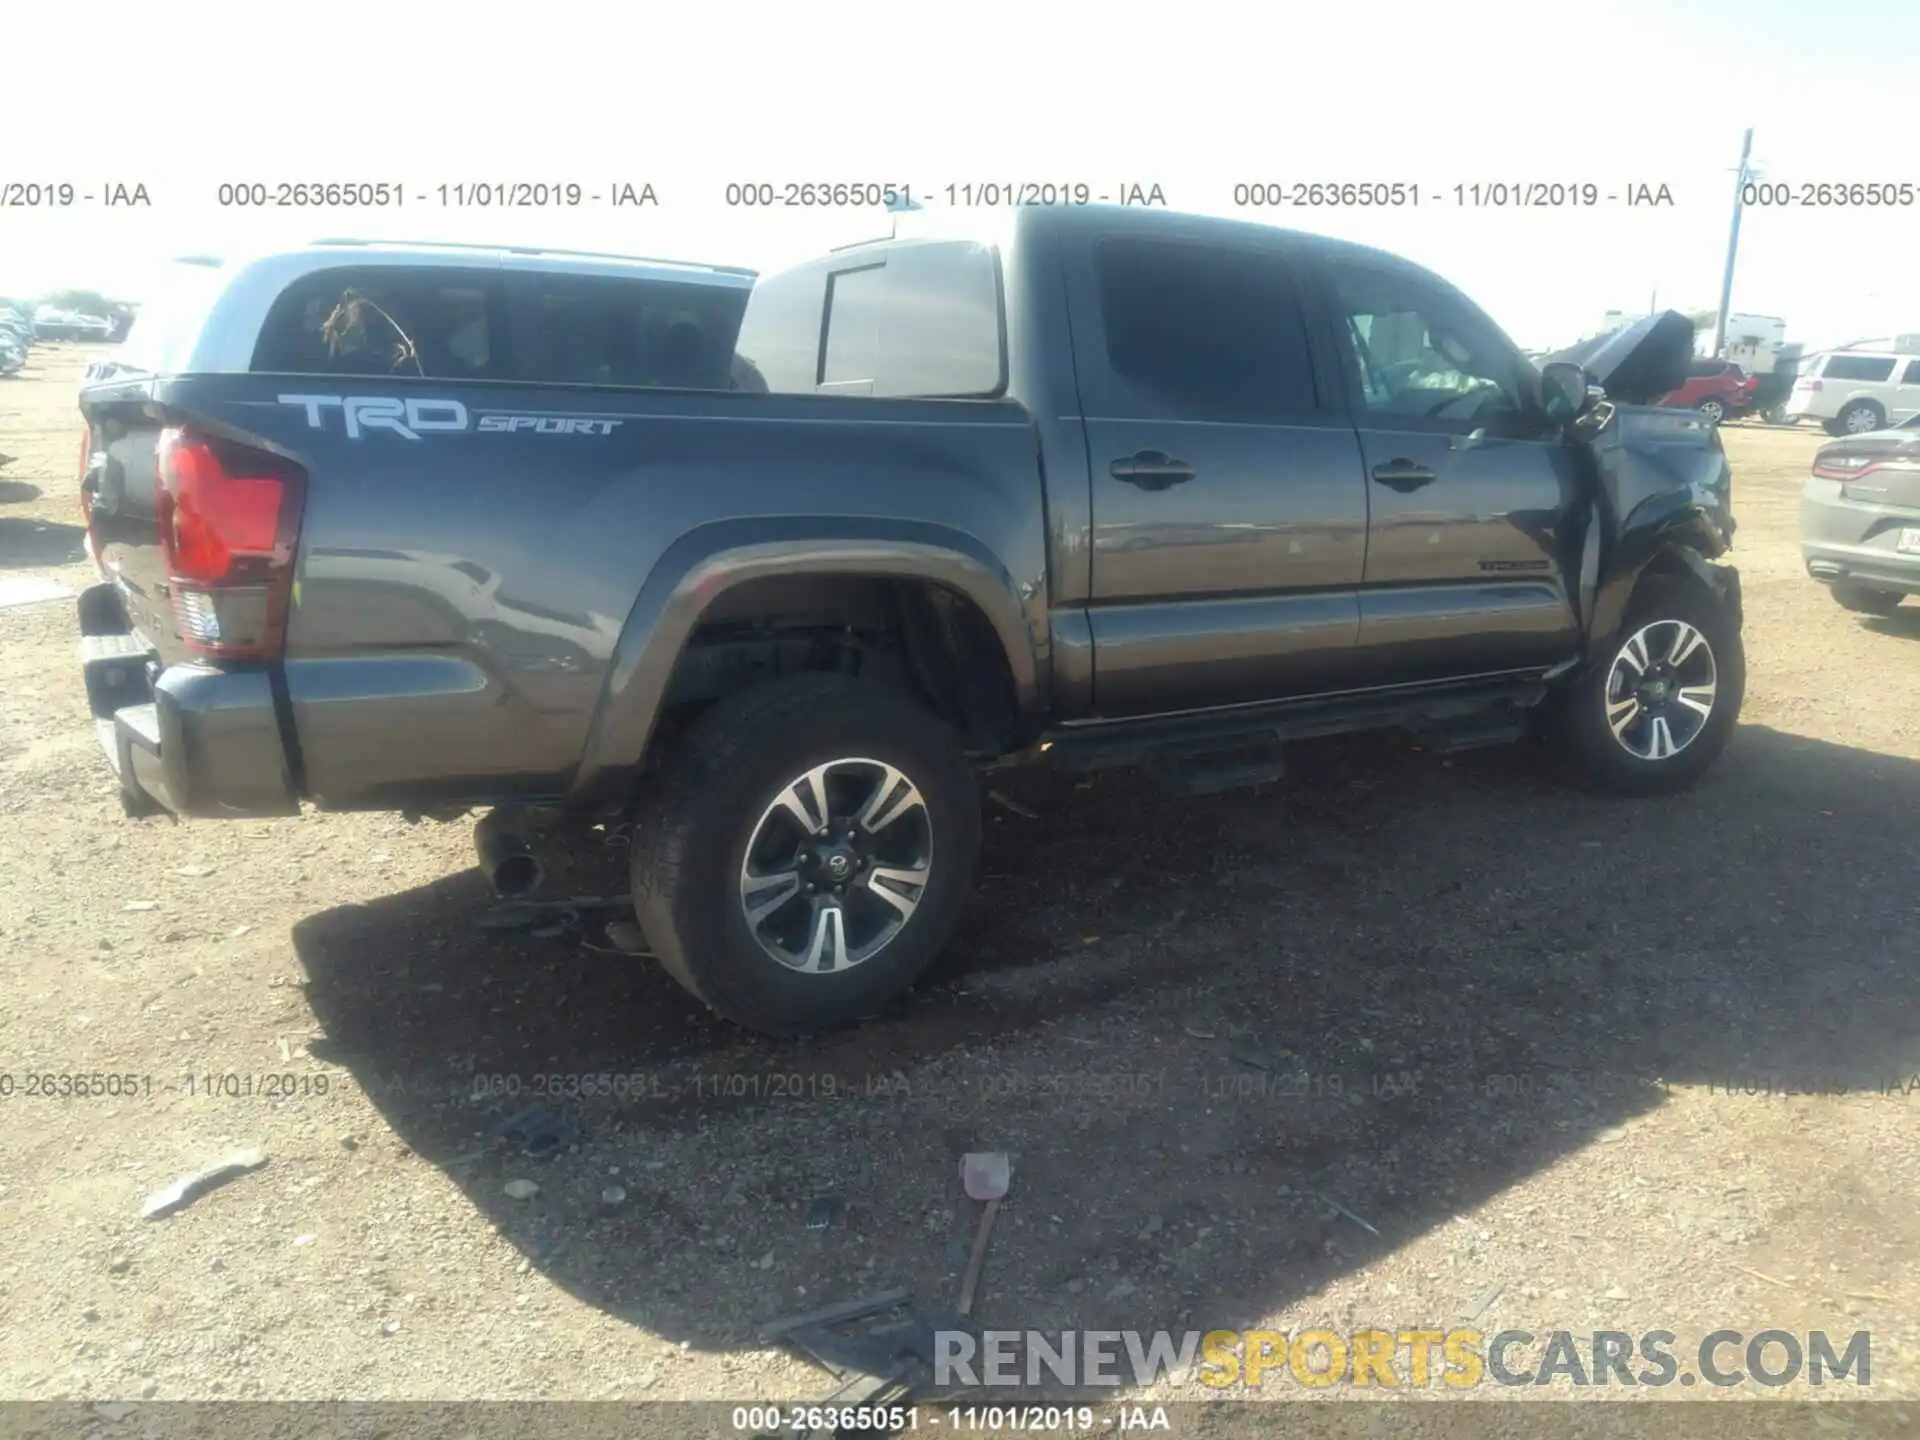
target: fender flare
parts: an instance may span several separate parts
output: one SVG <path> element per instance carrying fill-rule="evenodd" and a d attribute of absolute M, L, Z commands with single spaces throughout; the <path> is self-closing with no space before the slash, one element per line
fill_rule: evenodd
<path fill-rule="evenodd" d="M 808 575 L 911 579 L 939 584 L 974 602 L 991 624 L 1007 660 L 1021 725 L 1029 728 L 1043 711 L 1047 648 L 1046 614 L 1032 602 L 1045 593 L 1043 577 L 1019 584 L 1002 561 L 974 536 L 937 523 L 827 518 L 751 518 L 709 523 L 685 533 L 667 549 L 646 579 L 616 642 L 569 800 L 590 806 L 607 799 L 639 765 L 650 741 L 672 674 L 700 619 L 718 597 L 741 584 L 761 578 Z"/>
<path fill-rule="evenodd" d="M 1736 627 L 1742 622 L 1738 573 L 1733 567 L 1711 562 L 1725 547 L 1708 517 L 1684 498 L 1677 497 L 1632 531 L 1606 565 L 1596 592 L 1586 638 L 1588 655 L 1593 655 L 1617 635 L 1633 595 L 1647 571 L 1661 559 L 1676 561 L 1709 592 L 1731 607 Z"/>

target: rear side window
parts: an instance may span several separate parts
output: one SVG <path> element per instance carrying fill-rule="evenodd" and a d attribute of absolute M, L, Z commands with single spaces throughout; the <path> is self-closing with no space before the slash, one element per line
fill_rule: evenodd
<path fill-rule="evenodd" d="M 1185 418 L 1255 422 L 1319 408 L 1301 303 L 1291 278 L 1279 257 L 1255 251 L 1177 241 L 1114 239 L 1098 245 L 1095 265 L 1109 366 L 1129 387 Z"/>
<path fill-rule="evenodd" d="M 727 389 L 731 383 L 735 348 L 748 290 L 678 281 L 515 272 L 506 279 L 513 370 L 517 379 L 554 384 L 712 389 Z"/>
<path fill-rule="evenodd" d="M 1901 381 L 1902 385 L 1920 385 L 1920 360 L 1909 361 L 1903 373 Z"/>
<path fill-rule="evenodd" d="M 999 264 L 993 247 L 968 241 L 922 239 L 814 263 L 765 279 L 756 287 L 740 328 L 739 351 L 777 392 L 865 394 L 877 397 L 984 398 L 999 394 L 1007 381 Z"/>
<path fill-rule="evenodd" d="M 1891 376 L 1895 362 L 1893 358 L 1857 355 L 1835 355 L 1828 358 L 1822 372 L 1822 378 L 1871 382 L 1887 380 Z"/>
<path fill-rule="evenodd" d="M 747 289 L 618 276 L 507 272 L 462 266 L 325 269 L 295 282 L 276 300 L 256 345 L 253 370 L 341 376 L 523 381 L 556 384 L 725 389 L 734 381 L 734 348 Z"/>
<path fill-rule="evenodd" d="M 1690 375 L 1695 378 L 1716 377 L 1728 372 L 1729 367 L 1725 362 L 1714 360 L 1697 360 L 1690 366 Z"/>
<path fill-rule="evenodd" d="M 257 341 L 252 368 L 256 371 L 352 376 L 402 376 L 437 379 L 503 379 L 499 309 L 492 286 L 495 272 L 473 269 L 386 268 L 334 268 L 315 272 L 290 285 L 273 305 Z"/>

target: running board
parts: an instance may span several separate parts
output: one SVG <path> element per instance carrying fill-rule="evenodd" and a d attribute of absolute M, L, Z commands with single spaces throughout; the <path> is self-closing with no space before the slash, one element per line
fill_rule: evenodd
<path fill-rule="evenodd" d="M 1282 776 L 1281 748 L 1287 741 L 1369 731 L 1405 730 L 1440 752 L 1515 742 L 1525 733 L 1525 712 L 1543 700 L 1548 688 L 1539 678 L 1457 682 L 1382 693 L 1373 692 L 1136 720 L 1083 722 L 1049 736 L 1049 760 L 1074 774 L 1111 767 L 1139 767 L 1179 793 L 1203 793 L 1278 780 Z"/>

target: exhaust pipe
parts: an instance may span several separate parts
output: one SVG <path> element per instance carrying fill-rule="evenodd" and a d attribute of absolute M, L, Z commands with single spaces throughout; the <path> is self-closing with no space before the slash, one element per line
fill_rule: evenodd
<path fill-rule="evenodd" d="M 545 867 L 533 849 L 526 826 L 524 812 L 509 808 L 493 809 L 477 823 L 474 836 L 478 864 L 496 898 L 505 900 L 524 899 L 537 891 L 545 881 Z"/>

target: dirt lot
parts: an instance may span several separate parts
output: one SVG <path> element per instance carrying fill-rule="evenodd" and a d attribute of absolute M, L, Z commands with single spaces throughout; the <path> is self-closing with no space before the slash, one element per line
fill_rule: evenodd
<path fill-rule="evenodd" d="M 958 1153 L 1004 1148 L 1015 1164 L 977 1312 L 994 1327 L 1171 1329 L 1443 1326 L 1676 1332 L 1685 1348 L 1713 1329 L 1872 1332 L 1872 1397 L 1920 1394 L 1919 1082 L 1920 603 L 1883 623 L 1847 615 L 1799 570 L 1796 496 L 1816 437 L 1735 425 L 1725 435 L 1735 466 L 1751 680 L 1743 727 L 1709 783 L 1676 802 L 1608 803 L 1565 788 L 1522 751 L 1435 758 L 1385 741 L 1313 746 L 1282 789 L 1176 803 L 1121 775 L 1079 788 L 1042 774 L 995 782 L 982 887 L 943 975 L 879 1023 L 808 1044 L 767 1044 L 713 1023 L 647 962 L 607 952 L 593 922 L 548 935 L 489 927 L 467 827 L 353 815 L 225 824 L 124 821 L 84 716 L 69 602 L 9 603 L 0 615 L 0 1091 L 0 1398 L 808 1398 L 831 1387 L 819 1369 L 756 1342 L 764 1318 L 896 1282 L 931 1306 L 953 1302 L 976 1213 L 955 1182 Z M 44 347 L 0 397 L 0 599 L 86 583 L 74 505 L 79 350 Z M 165 1220 L 143 1221 L 142 1199 L 182 1173 L 250 1143 L 272 1161 Z M 560 1153 L 535 1159 L 498 1132 L 550 1087 Z M 30 1076 L 129 1075 L 132 1096 L 29 1095 Z M 828 1229 L 806 1224 L 817 1198 L 842 1202 Z M 1749 1382 L 1714 1397 L 1780 1397 Z"/>

